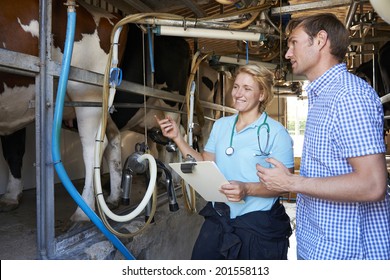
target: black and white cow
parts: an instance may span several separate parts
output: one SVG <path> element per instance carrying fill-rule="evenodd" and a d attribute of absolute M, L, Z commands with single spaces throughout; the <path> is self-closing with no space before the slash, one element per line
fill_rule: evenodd
<path fill-rule="evenodd" d="M 29 108 L 29 103 L 35 99 L 35 87 L 33 78 L 23 77 L 8 73 L 0 72 L 0 132 L 4 155 L 10 169 L 9 180 L 5 193 L 0 199 L 0 211 L 7 211 L 17 207 L 22 193 L 21 169 L 24 149 L 25 126 L 34 121 L 35 111 Z M 107 62 L 111 31 L 114 25 L 121 17 L 80 2 L 77 8 L 77 22 L 72 61 L 71 65 L 98 73 L 103 73 Z M 0 47 L 6 49 L 38 56 L 39 16 L 39 0 L 21 0 L 15 1 L 7 0 L 2 2 L 2 6 L 0 10 Z M 164 82 L 170 90 L 181 91 L 182 84 L 186 84 L 186 75 L 188 71 L 190 52 L 189 47 L 184 39 L 167 37 L 155 37 L 155 52 L 156 84 Z M 85 183 L 82 196 L 91 208 L 95 210 L 95 204 L 93 186 L 93 165 L 95 138 L 101 115 L 101 108 L 95 107 L 76 107 L 64 112 L 64 120 L 70 123 L 73 118 L 77 118 L 77 125 L 83 149 L 83 158 L 85 166 Z M 110 170 L 110 194 L 106 202 L 113 204 L 118 204 L 121 192 L 120 188 L 122 167 L 119 129 L 109 119 L 107 129 L 107 135 L 109 142 L 105 152 L 105 156 Z M 120 61 L 124 79 L 132 82 L 143 83 L 143 72 L 142 65 L 143 51 L 141 41 L 141 31 L 133 25 L 127 35 L 126 53 Z M 53 1 L 52 8 L 53 25 L 52 29 L 53 41 L 52 55 L 53 60 L 61 61 L 65 38 L 66 14 L 66 8 L 61 1 Z M 100 87 L 68 81 L 67 96 L 70 101 L 88 101 L 97 102 L 101 101 L 102 91 Z M 144 123 L 148 121 L 142 117 L 136 121 L 131 119 L 136 112 L 129 109 L 117 109 L 113 116 L 120 128 L 124 128 L 129 120 L 134 123 Z M 118 92 L 115 102 L 143 103 L 143 96 Z M 70 219 L 74 221 L 82 221 L 88 219 L 79 207 Z M 148 128 L 154 126 L 153 121 L 146 124 Z M 163 101 L 159 100 L 161 106 L 167 106 Z"/>
<path fill-rule="evenodd" d="M 373 59 L 361 64 L 355 71 L 355 74 L 360 77 L 364 79 L 374 87 L 374 73 L 375 73 L 376 85 L 375 83 L 376 90 L 379 96 L 382 97 L 390 93 L 390 40 L 380 47 L 376 57 L 375 70 L 373 68 Z M 390 102 L 383 103 L 383 106 L 385 115 L 390 115 Z M 386 131 L 390 129 L 390 124 L 388 120 L 385 123 L 385 129 Z"/>
<path fill-rule="evenodd" d="M 386 43 L 380 48 L 379 53 L 378 62 L 380 70 L 383 86 L 383 95 L 388 94 L 390 93 L 390 41 Z"/>
<path fill-rule="evenodd" d="M 386 43 L 379 49 L 376 61 L 375 66 L 376 89 L 380 97 L 390 92 L 390 82 L 389 65 L 390 45 L 390 41 Z M 373 74 L 374 76 L 373 67 L 373 59 L 363 63 L 355 69 L 355 74 L 364 79 L 369 83 L 373 85 Z"/>

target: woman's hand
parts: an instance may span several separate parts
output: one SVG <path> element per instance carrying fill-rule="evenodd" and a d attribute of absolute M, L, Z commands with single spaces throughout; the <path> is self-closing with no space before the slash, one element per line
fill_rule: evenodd
<path fill-rule="evenodd" d="M 162 132 L 164 136 L 173 140 L 179 136 L 179 129 L 177 123 L 169 116 L 164 119 L 160 120 L 156 115 L 154 116 L 160 126 Z"/>
<path fill-rule="evenodd" d="M 246 190 L 245 183 L 238 181 L 230 181 L 229 184 L 222 185 L 220 189 L 220 192 L 224 194 L 230 202 L 240 202 L 247 194 L 246 195 Z"/>

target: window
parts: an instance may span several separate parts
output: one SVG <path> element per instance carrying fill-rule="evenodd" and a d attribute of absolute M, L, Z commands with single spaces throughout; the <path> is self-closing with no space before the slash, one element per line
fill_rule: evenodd
<path fill-rule="evenodd" d="M 308 109 L 308 101 L 306 96 L 298 97 L 299 98 L 291 97 L 287 98 L 287 129 L 294 141 L 294 157 L 301 157 L 302 152 L 304 132 L 305 128 Z"/>

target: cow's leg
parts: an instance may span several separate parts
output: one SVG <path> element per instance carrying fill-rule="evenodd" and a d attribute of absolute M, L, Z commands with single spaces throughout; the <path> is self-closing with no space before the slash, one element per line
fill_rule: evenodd
<path fill-rule="evenodd" d="M 21 174 L 23 161 L 23 157 L 25 152 L 26 129 L 24 128 L 6 136 L 1 136 L 2 148 L 4 157 L 8 165 L 9 169 L 9 177 L 6 192 L 0 199 L 0 212 L 7 211 L 11 211 L 19 206 L 19 201 L 22 195 L 23 188 L 21 180 Z"/>
<path fill-rule="evenodd" d="M 93 169 L 95 142 L 97 129 L 99 125 L 101 114 L 101 108 L 86 107 L 78 108 L 77 106 L 76 111 L 77 121 L 79 133 L 83 151 L 83 158 L 85 166 L 85 180 L 84 187 L 82 193 L 82 197 L 90 208 L 95 211 L 95 203 L 93 183 L 93 177 L 94 167 Z M 81 209 L 79 206 L 71 217 L 71 221 L 77 222 L 82 221 L 88 221 L 89 219 Z"/>
<path fill-rule="evenodd" d="M 109 116 L 107 121 L 106 136 L 107 136 L 108 144 L 105 150 L 104 155 L 108 165 L 110 173 L 110 194 L 107 199 L 107 203 L 115 207 L 119 206 L 119 201 L 121 197 L 121 177 L 122 173 L 121 150 L 121 137 L 120 132 L 115 124 Z"/>

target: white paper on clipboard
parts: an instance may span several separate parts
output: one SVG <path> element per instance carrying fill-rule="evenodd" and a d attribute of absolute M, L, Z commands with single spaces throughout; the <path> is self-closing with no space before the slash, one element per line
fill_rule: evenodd
<path fill-rule="evenodd" d="M 184 162 L 174 163 L 168 163 L 174 170 L 176 172 L 207 201 L 222 202 L 228 202 L 228 201 L 225 195 L 219 191 L 221 185 L 228 183 L 228 181 L 221 172 L 213 161 L 202 161 L 198 162 L 194 162 L 197 164 L 193 168 L 191 173 L 183 173 L 181 170 L 181 164 Z"/>

